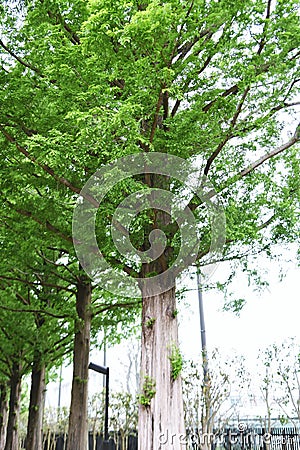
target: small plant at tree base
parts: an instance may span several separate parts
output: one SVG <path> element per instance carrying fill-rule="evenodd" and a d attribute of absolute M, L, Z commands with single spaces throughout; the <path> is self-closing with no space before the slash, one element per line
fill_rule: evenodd
<path fill-rule="evenodd" d="M 143 387 L 142 394 L 139 395 L 139 403 L 145 407 L 150 406 L 151 400 L 154 396 L 156 392 L 155 385 L 156 385 L 155 380 L 148 376 L 145 376 Z"/>
<path fill-rule="evenodd" d="M 175 344 L 171 348 L 171 354 L 169 357 L 171 364 L 171 379 L 176 380 L 180 373 L 182 369 L 183 365 L 183 359 L 179 349 Z"/>

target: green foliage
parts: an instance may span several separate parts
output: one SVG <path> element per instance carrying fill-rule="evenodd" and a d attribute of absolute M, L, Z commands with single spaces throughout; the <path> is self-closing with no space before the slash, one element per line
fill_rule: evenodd
<path fill-rule="evenodd" d="M 147 320 L 145 324 L 147 328 L 153 328 L 154 324 L 156 320 L 156 318 L 151 318 Z"/>
<path fill-rule="evenodd" d="M 111 414 L 110 421 L 112 429 L 114 430 L 116 434 L 121 430 L 122 433 L 129 433 L 137 427 L 137 413 L 138 407 L 137 400 L 130 394 L 126 392 L 117 392 L 112 394 L 111 402 Z"/>
<path fill-rule="evenodd" d="M 275 242 L 296 240 L 299 230 L 299 216 L 297 208 L 299 201 L 299 157 L 296 144 L 274 158 L 270 158 L 245 176 L 240 173 L 261 155 L 270 153 L 280 142 L 280 134 L 294 129 L 286 129 L 282 112 L 292 117 L 299 89 L 299 60 L 296 50 L 300 34 L 297 7 L 295 1 L 277 2 L 267 15 L 265 1 L 234 3 L 230 0 L 205 4 L 197 0 L 189 7 L 180 0 L 166 2 L 148 1 L 139 6 L 136 2 L 70 1 L 61 0 L 58 5 L 48 4 L 54 11 L 50 14 L 43 2 L 36 2 L 21 11 L 23 19 L 18 21 L 15 9 L 6 2 L 2 7 L 2 32 L 6 45 L 2 46 L 1 93 L 1 153 L 6 164 L 0 169 L 2 199 L 5 205 L 3 213 L 14 216 L 14 234 L 18 235 L 20 227 L 15 225 L 21 212 L 28 233 L 37 237 L 35 249 L 43 242 L 65 250 L 68 259 L 76 260 L 71 240 L 71 219 L 75 196 L 88 178 L 96 169 L 121 156 L 142 151 L 163 151 L 186 158 L 196 158 L 203 169 L 210 162 L 207 172 L 223 202 L 227 221 L 227 254 L 238 259 L 243 252 L 260 251 Z M 121 271 L 126 264 L 138 276 L 142 266 L 135 261 L 128 261 L 116 251 L 109 230 L 112 215 L 120 200 L 136 190 L 148 188 L 145 180 L 135 177 L 119 184 L 107 197 L 97 214 L 97 240 L 103 254 L 110 264 Z M 130 232 L 133 244 L 142 251 L 148 247 L 147 237 L 154 226 L 154 211 L 149 210 L 134 218 Z M 167 238 L 166 266 L 171 267 L 181 245 L 180 234 L 175 223 L 161 226 Z M 205 255 L 210 245 L 211 235 L 209 219 L 199 209 L 195 213 L 199 218 L 200 255 Z M 167 188 L 175 193 L 183 193 L 174 182 Z M 148 276 L 158 274 L 153 266 L 147 272 Z M 192 197 L 190 204 L 197 207 L 199 199 Z"/>
<path fill-rule="evenodd" d="M 82 377 L 76 376 L 74 377 L 74 381 L 75 381 L 80 384 L 85 384 L 89 382 L 87 381 L 89 380 L 85 379 L 80 378 Z"/>
<path fill-rule="evenodd" d="M 178 309 L 175 309 L 172 314 L 173 318 L 176 318 L 179 312 Z"/>
<path fill-rule="evenodd" d="M 142 393 L 138 396 L 139 403 L 144 406 L 146 407 L 150 406 L 151 400 L 155 395 L 156 391 L 155 387 L 157 385 L 156 384 L 155 380 L 148 376 L 145 376 L 143 385 L 142 389 Z"/>
<path fill-rule="evenodd" d="M 176 380 L 181 372 L 181 371 L 183 367 L 183 358 L 179 348 L 174 344 L 171 347 L 171 353 L 169 357 L 171 365 L 171 379 Z"/>
<path fill-rule="evenodd" d="M 242 298 L 236 299 L 238 298 L 233 298 L 235 299 L 226 302 L 224 306 L 224 311 L 231 311 L 239 316 L 241 311 L 244 306 L 246 302 L 246 300 Z"/>
<path fill-rule="evenodd" d="M 289 419 L 283 416 L 280 416 L 279 419 L 280 424 L 283 426 L 287 425 L 289 423 Z"/>

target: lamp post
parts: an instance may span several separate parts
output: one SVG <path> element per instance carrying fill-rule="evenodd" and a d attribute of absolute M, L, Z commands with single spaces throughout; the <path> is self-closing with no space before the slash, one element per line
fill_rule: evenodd
<path fill-rule="evenodd" d="M 108 449 L 109 442 L 108 423 L 108 418 L 109 396 L 109 368 L 94 364 L 95 363 L 90 363 L 88 367 L 90 369 L 102 374 L 106 376 L 106 380 L 105 399 L 105 414 L 104 433 L 104 437 L 103 448 L 104 450 Z"/>
<path fill-rule="evenodd" d="M 107 361 L 106 363 L 107 359 L 106 356 L 107 356 L 106 339 L 106 332 L 104 329 L 103 344 L 103 366 L 106 367 Z M 103 376 L 103 388 L 105 388 L 106 384 L 105 385 L 106 381 L 104 378 Z"/>

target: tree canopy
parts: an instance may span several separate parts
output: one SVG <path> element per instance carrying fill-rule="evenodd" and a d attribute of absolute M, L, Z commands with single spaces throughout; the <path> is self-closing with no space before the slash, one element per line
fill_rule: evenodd
<path fill-rule="evenodd" d="M 124 317 L 117 306 L 135 307 L 138 301 L 111 297 L 103 285 L 96 288 L 98 294 L 79 308 L 78 291 L 90 283 L 78 263 L 72 240 L 72 218 L 75 205 L 85 184 L 98 169 L 129 155 L 160 153 L 179 157 L 197 167 L 200 176 L 209 179 L 215 191 L 213 195 L 222 205 L 226 219 L 226 232 L 223 258 L 240 258 L 254 251 L 265 251 L 271 256 L 273 243 L 298 241 L 299 237 L 299 146 L 300 134 L 297 114 L 299 110 L 300 48 L 299 5 L 294 0 L 220 1 L 191 0 L 150 1 L 64 0 L 30 0 L 16 8 L 15 3 L 6 2 L 1 5 L 0 56 L 1 107 L 0 116 L 0 192 L 3 214 L 1 240 L 8 250 L 6 260 L 1 263 L 2 277 L 12 277 L 14 268 L 7 273 L 11 252 L 15 251 L 22 267 L 27 244 L 36 268 L 36 253 L 46 262 L 52 261 L 58 281 L 37 281 L 44 286 L 60 283 L 62 293 L 75 286 L 76 296 L 77 325 L 90 321 L 90 311 L 111 311 L 127 323 L 135 318 L 134 308 Z M 128 228 L 120 227 L 123 238 L 129 234 L 134 247 L 141 252 L 149 251 L 149 234 L 160 228 L 166 235 L 165 247 L 156 260 L 145 262 L 122 255 L 115 249 L 111 231 L 114 212 L 123 200 L 135 192 L 162 189 L 184 199 L 186 183 L 145 171 L 120 181 L 105 197 L 99 206 L 90 195 L 89 201 L 97 206 L 96 235 L 98 245 L 109 264 L 116 271 L 124 271 L 128 276 L 148 278 L 169 268 L 180 251 L 182 222 L 178 224 L 169 213 L 155 205 L 135 215 Z M 159 294 L 156 304 L 142 288 L 143 306 L 142 370 L 145 383 L 156 382 L 156 395 L 140 408 L 141 426 L 148 438 L 140 444 L 143 450 L 151 449 L 160 429 L 151 430 L 151 421 L 168 427 L 170 411 L 180 411 L 174 416 L 175 432 L 179 431 L 182 421 L 180 378 L 172 379 L 170 352 L 177 344 L 175 290 Z M 209 249 L 212 236 L 209 218 L 203 212 L 203 200 L 191 194 L 185 205 L 198 221 L 199 252 L 196 264 L 201 268 Z M 161 374 L 152 367 L 158 350 Z M 176 404 L 171 405 L 163 392 L 168 392 Z M 36 277 L 42 270 L 33 270 L 30 276 Z"/>

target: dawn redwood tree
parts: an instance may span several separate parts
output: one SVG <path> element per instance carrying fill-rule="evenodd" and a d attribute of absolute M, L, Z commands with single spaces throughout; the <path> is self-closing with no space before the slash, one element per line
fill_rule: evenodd
<path fill-rule="evenodd" d="M 18 315 L 14 315 L 11 311 L 7 311 L 2 310 L 0 317 L 0 334 L 1 364 L 0 368 L 1 374 L 1 378 L 7 379 L 7 385 L 9 389 L 8 402 L 8 413 L 6 423 L 6 432 L 2 434 L 1 438 L 4 444 L 3 449 L 8 450 L 18 450 L 19 446 L 18 424 L 19 418 L 21 395 L 21 385 L 23 376 L 29 371 L 32 354 L 32 346 L 29 336 L 31 335 L 32 317 L 28 316 L 22 317 L 22 327 L 18 326 L 19 319 Z M 5 303 L 14 303 L 13 297 L 11 298 Z M 3 300 L 3 292 L 1 292 L 1 299 Z M 5 297 L 9 297 L 9 292 L 7 292 Z M 3 394 L 5 394 L 4 387 Z"/>
<path fill-rule="evenodd" d="M 7 315 L 8 311 L 18 317 L 30 315 L 33 319 L 28 344 L 32 349 L 30 398 L 26 440 L 26 450 L 42 450 L 42 421 L 43 417 L 46 370 L 59 364 L 64 355 L 72 353 L 71 341 L 74 335 L 74 374 L 73 378 L 69 441 L 72 448 L 72 439 L 78 442 L 77 434 L 79 428 L 82 441 L 87 439 L 87 421 L 83 419 L 87 412 L 82 406 L 87 400 L 87 376 L 90 339 L 94 337 L 96 331 L 106 326 L 109 342 L 118 337 L 115 332 L 111 334 L 120 320 L 120 316 L 114 312 L 116 306 L 111 303 L 111 297 L 106 299 L 95 289 L 94 301 L 89 300 L 88 317 L 85 317 L 85 292 L 80 292 L 81 286 L 85 287 L 84 283 L 80 283 L 75 264 L 68 259 L 68 264 L 58 261 L 66 258 L 66 251 L 50 247 L 44 235 L 44 227 L 37 228 L 36 223 L 28 218 L 19 222 L 21 210 L 16 210 L 11 203 L 7 209 L 7 200 L 2 207 L 2 215 L 6 218 L 0 234 L 2 245 L 2 258 L 0 266 L 0 286 L 3 298 L 8 298 L 13 292 L 15 297 L 14 303 L 7 301 L 0 305 L 0 319 L 2 313 Z M 129 310 L 123 323 L 124 331 L 132 320 Z M 22 330 L 24 324 L 18 320 L 12 324 L 14 333 L 16 326 Z M 92 334 L 90 329 L 93 317 L 94 323 Z M 133 302 L 126 302 L 127 307 L 132 307 Z M 87 277 L 83 271 L 83 281 Z M 87 287 L 92 284 L 88 279 Z M 20 364 L 24 363 L 20 355 Z"/>
<path fill-rule="evenodd" d="M 188 2 L 180 0 L 139 2 L 92 0 L 64 1 L 37 0 L 28 2 L 22 22 L 4 10 L 1 45 L 2 50 L 0 130 L 2 134 L 1 149 L 10 168 L 15 168 L 20 181 L 25 172 L 31 190 L 43 180 L 53 208 L 40 206 L 37 195 L 30 205 L 30 213 L 51 232 L 65 232 L 64 209 L 71 210 L 84 184 L 97 168 L 128 154 L 159 152 L 178 156 L 196 162 L 201 175 L 209 177 L 224 208 L 227 219 L 225 257 L 239 258 L 252 252 L 264 250 L 271 256 L 272 243 L 296 240 L 299 235 L 299 154 L 299 131 L 295 116 L 299 103 L 299 7 L 296 1 L 267 0 L 235 2 L 228 0 L 217 2 L 194 0 Z M 184 431 L 180 370 L 174 375 L 174 367 L 180 367 L 174 287 L 154 296 L 143 289 L 141 391 L 139 417 L 139 445 L 142 450 L 158 449 L 161 434 L 170 433 L 165 449 L 181 449 L 180 436 Z M 176 182 L 146 173 L 119 184 L 98 208 L 97 240 L 102 253 L 111 266 L 133 277 L 146 278 L 162 273 L 173 264 L 180 245 L 180 231 L 166 212 L 151 208 L 135 218 L 130 229 L 132 242 L 139 251 L 147 251 L 149 233 L 160 228 L 166 235 L 166 247 L 158 259 L 142 264 L 137 259 L 130 260 L 114 250 L 110 229 L 113 212 L 122 199 L 138 189 L 162 188 L 170 192 L 180 192 Z M 201 267 L 212 237 L 206 220 L 199 221 L 200 248 L 196 265 Z M 193 197 L 188 206 L 197 218 L 202 217 L 199 198 Z M 72 450 L 78 450 L 82 443 L 78 434 L 74 438 Z"/>
<path fill-rule="evenodd" d="M 31 376 L 30 397 L 28 408 L 28 419 L 26 441 L 26 450 L 40 450 L 42 446 L 42 427 L 44 408 L 44 398 L 46 390 L 46 375 L 49 368 L 59 364 L 63 356 L 72 352 L 71 344 L 73 336 L 74 304 L 75 291 L 71 280 L 66 278 L 66 274 L 62 267 L 55 264 L 55 260 L 59 258 L 59 251 L 43 248 L 37 231 L 32 223 L 23 221 L 19 224 L 17 212 L 7 209 L 7 205 L 2 205 L 2 215 L 5 219 L 0 234 L 0 239 L 2 243 L 2 258 L 0 266 L 0 285 L 2 302 L 0 308 L 0 320 L 10 314 L 16 318 L 12 323 L 8 333 L 17 338 L 18 334 L 23 332 L 24 343 L 30 351 L 20 353 L 19 364 L 26 367 Z M 24 333 L 24 323 L 29 320 L 31 325 L 26 336 Z M 11 325 L 9 320 L 7 326 Z"/>
<path fill-rule="evenodd" d="M 0 313 L 1 332 L 3 336 L 1 342 L 1 353 L 2 357 L 1 371 L 9 380 L 10 395 L 9 406 L 9 412 L 7 424 L 7 432 L 0 434 L 6 448 L 10 450 L 19 448 L 18 435 L 18 416 L 21 388 L 22 375 L 31 374 L 30 398 L 28 409 L 29 414 L 28 421 L 26 443 L 26 450 L 38 450 L 42 448 L 42 426 L 44 407 L 44 397 L 46 389 L 46 370 L 58 363 L 57 359 L 62 357 L 66 353 L 70 353 L 68 346 L 72 337 L 66 325 L 58 324 L 58 317 L 50 320 L 42 305 L 38 306 L 38 302 L 33 300 L 34 293 L 25 282 L 19 288 L 14 281 L 5 289 L 1 281 L 1 297 L 2 301 Z M 6 406 L 5 399 L 5 384 L 3 383 L 1 391 L 3 395 L 3 429 L 6 424 L 5 413 Z"/>
<path fill-rule="evenodd" d="M 1 374 L 0 397 L 0 445 L 2 449 L 5 445 L 6 435 L 7 418 L 8 414 L 8 381 L 6 377 Z"/>

